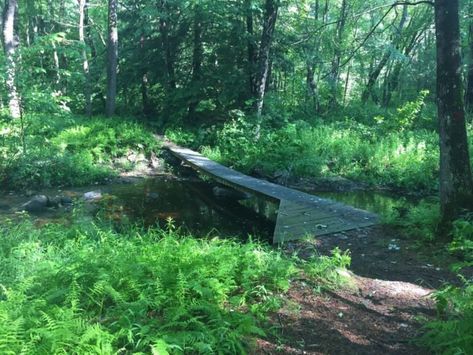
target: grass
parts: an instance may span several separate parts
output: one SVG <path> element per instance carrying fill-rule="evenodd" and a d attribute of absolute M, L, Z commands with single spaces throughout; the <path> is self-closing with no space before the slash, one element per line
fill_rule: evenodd
<path fill-rule="evenodd" d="M 114 161 L 132 152 L 140 153 L 149 156 L 151 152 L 159 147 L 154 137 L 139 124 L 129 119 L 110 119 L 103 117 L 86 118 L 62 113 L 61 115 L 49 114 L 30 114 L 25 116 L 23 126 L 20 121 L 15 121 L 0 120 L 0 182 L 3 188 L 8 190 L 54 186 L 76 186 L 102 182 L 116 174 L 114 170 Z"/>
<path fill-rule="evenodd" d="M 297 177 L 321 177 L 340 176 L 371 185 L 388 187 L 398 191 L 431 193 L 438 190 L 439 154 L 439 139 L 435 127 L 435 114 L 432 106 L 424 105 L 425 93 L 421 93 L 417 100 L 409 102 L 392 112 L 371 111 L 363 108 L 352 107 L 335 120 L 328 117 L 315 119 L 275 121 L 274 115 L 269 114 L 265 118 L 259 139 L 255 139 L 255 121 L 241 113 L 222 125 L 215 125 L 195 130 L 169 127 L 165 135 L 177 143 L 199 149 L 208 157 L 247 173 L 256 173 L 271 176 L 284 174 Z M 471 154 L 473 157 L 473 128 L 470 124 L 468 128 Z"/>
<path fill-rule="evenodd" d="M 264 337 L 267 332 L 265 320 L 270 312 L 277 310 L 284 302 L 283 294 L 291 286 L 291 280 L 305 269 L 313 280 L 322 285 L 332 279 L 336 269 L 347 266 L 347 256 L 336 252 L 334 258 L 322 257 L 303 263 L 294 258 L 286 257 L 278 251 L 254 242 L 242 244 L 236 241 L 217 239 L 198 239 L 181 235 L 174 230 L 146 229 L 134 226 L 122 226 L 120 233 L 106 225 L 74 224 L 70 226 L 49 225 L 37 230 L 27 221 L 18 224 L 8 223 L 0 226 L 0 353 L 51 354 L 55 353 L 90 354 L 145 353 L 165 354 L 170 353 L 245 353 L 251 351 L 254 337 Z"/>

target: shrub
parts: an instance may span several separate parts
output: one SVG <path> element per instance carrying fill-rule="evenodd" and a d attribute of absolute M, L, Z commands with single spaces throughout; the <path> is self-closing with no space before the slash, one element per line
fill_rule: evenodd
<path fill-rule="evenodd" d="M 20 223 L 5 223 L 0 228 L 0 353 L 71 353 L 110 354 L 118 352 L 199 353 L 245 353 L 250 349 L 252 336 L 264 336 L 264 320 L 269 313 L 279 308 L 283 302 L 282 294 L 290 287 L 291 278 L 299 272 L 299 261 L 255 242 L 241 243 L 232 240 L 208 239 L 197 239 L 180 235 L 170 224 L 169 230 L 147 229 L 127 225 L 117 232 L 104 225 L 47 225 L 41 229 L 35 229 L 27 221 Z M 347 266 L 347 256 L 336 251 L 333 258 L 323 257 L 316 258 L 303 266 L 319 285 L 333 279 L 332 270 Z"/>
<path fill-rule="evenodd" d="M 349 121 L 333 123 L 315 123 L 311 125 L 303 121 L 288 123 L 278 129 L 262 129 L 259 139 L 255 141 L 255 126 L 246 118 L 239 117 L 228 122 L 218 129 L 209 130 L 209 135 L 215 135 L 215 139 L 206 139 L 193 134 L 186 134 L 182 130 L 170 136 L 179 139 L 181 143 L 196 147 L 205 142 L 205 152 L 209 157 L 218 158 L 220 162 L 246 172 L 257 170 L 269 175 L 281 170 L 285 170 L 293 175 L 302 177 L 341 176 L 371 184 L 388 186 L 396 189 L 434 191 L 437 187 L 438 163 L 438 138 L 436 133 L 421 129 L 414 131 L 399 131 L 387 133 L 380 128 Z"/>
<path fill-rule="evenodd" d="M 435 295 L 439 317 L 439 319 L 428 323 L 425 327 L 426 333 L 421 337 L 420 342 L 434 352 L 444 354 L 469 354 L 473 353 L 473 282 L 465 282 L 464 288 L 449 286 L 438 292 Z"/>
<path fill-rule="evenodd" d="M 0 144 L 0 181 L 3 187 L 8 189 L 60 185 L 83 185 L 97 182 L 101 182 L 115 174 L 111 168 L 113 159 L 123 156 L 133 151 L 148 155 L 160 146 L 155 138 L 140 125 L 130 120 L 112 120 L 100 117 L 90 118 L 83 118 L 65 114 L 59 115 L 26 115 L 24 125 L 24 130 L 19 122 L 0 122 L 0 131 L 6 132 L 1 136 Z M 24 146 L 21 138 L 24 137 Z"/>

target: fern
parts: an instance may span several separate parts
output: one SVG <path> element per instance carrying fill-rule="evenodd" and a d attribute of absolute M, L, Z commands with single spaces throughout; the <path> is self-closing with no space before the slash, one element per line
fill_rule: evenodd
<path fill-rule="evenodd" d="M 1 264 L 9 266 L 1 271 L 5 281 L 0 292 L 0 353 L 50 354 L 61 353 L 82 354 L 143 353 L 243 353 L 251 351 L 250 337 L 265 335 L 259 321 L 283 303 L 280 296 L 288 288 L 292 277 L 299 270 L 292 260 L 284 257 L 278 252 L 252 242 L 241 244 L 234 241 L 216 239 L 206 240 L 182 236 L 175 230 L 147 230 L 131 226 L 117 231 L 98 225 L 47 226 L 30 233 L 33 227 L 27 222 L 11 229 L 0 227 L 0 242 Z"/>

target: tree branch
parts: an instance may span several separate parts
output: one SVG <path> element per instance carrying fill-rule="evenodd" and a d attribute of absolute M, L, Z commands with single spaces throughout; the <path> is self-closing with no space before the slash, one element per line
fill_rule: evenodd
<path fill-rule="evenodd" d="M 398 6 L 404 6 L 402 5 L 410 6 L 414 6 L 423 4 L 427 4 L 433 6 L 434 6 L 434 2 L 429 0 L 421 0 L 416 2 L 404 1 L 400 1 L 385 5 L 378 6 L 364 11 L 353 15 L 347 18 L 357 18 L 368 13 L 370 13 L 383 8 L 389 7 L 388 13 L 394 8 Z M 298 45 L 308 40 L 312 37 L 313 33 L 317 33 L 326 27 L 340 23 L 340 19 L 325 23 L 314 30 L 307 34 L 301 39 L 291 44 L 294 45 Z M 387 15 L 387 14 L 383 16 L 383 20 Z M 378 24 L 376 27 L 380 25 Z"/>

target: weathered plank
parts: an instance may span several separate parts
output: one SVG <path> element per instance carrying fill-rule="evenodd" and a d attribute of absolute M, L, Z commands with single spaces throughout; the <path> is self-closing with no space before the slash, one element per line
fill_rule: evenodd
<path fill-rule="evenodd" d="M 278 243 L 301 238 L 307 235 L 321 235 L 370 226 L 378 223 L 378 218 L 375 214 L 336 202 L 282 186 L 273 183 L 248 176 L 217 163 L 191 150 L 170 144 L 166 144 L 166 148 L 177 157 L 199 171 L 215 179 L 221 183 L 236 189 L 258 195 L 279 202 L 279 209 L 273 238 L 273 242 Z"/>

